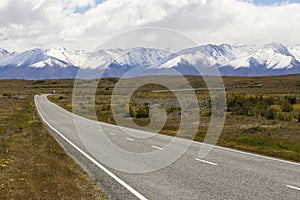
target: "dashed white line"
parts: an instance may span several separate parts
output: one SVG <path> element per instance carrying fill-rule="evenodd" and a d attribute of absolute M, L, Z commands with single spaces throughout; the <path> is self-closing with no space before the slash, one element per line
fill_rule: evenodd
<path fill-rule="evenodd" d="M 116 136 L 116 134 L 112 132 L 110 134 L 114 136 Z"/>
<path fill-rule="evenodd" d="M 132 142 L 136 140 L 129 138 L 125 138 L 129 141 L 133 141 Z"/>
<path fill-rule="evenodd" d="M 163 148 L 157 146 L 153 146 L 151 147 L 159 150 L 163 150 Z"/>
<path fill-rule="evenodd" d="M 195 158 L 195 160 L 208 164 L 212 165 L 217 166 L 218 164 L 211 162 L 207 161 L 197 158 Z"/>
<path fill-rule="evenodd" d="M 300 191 L 300 188 L 294 186 L 288 185 L 285 186 L 288 187 L 292 189 L 294 189 Z"/>
<path fill-rule="evenodd" d="M 281 162 L 288 164 L 300 166 L 300 163 L 293 162 L 289 161 L 276 158 L 266 156 L 252 153 L 242 151 L 228 148 L 215 145 L 208 144 L 199 142 L 194 142 L 202 145 L 211 146 L 214 148 L 215 148 L 228 151 L 241 154 L 249 156 L 257 157 L 259 158 L 266 159 L 274 161 Z M 186 139 L 179 138 L 179 139 L 184 140 Z"/>

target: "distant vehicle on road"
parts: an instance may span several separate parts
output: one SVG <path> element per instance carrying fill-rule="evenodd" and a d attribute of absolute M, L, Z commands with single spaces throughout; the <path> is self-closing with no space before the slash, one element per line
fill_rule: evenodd
<path fill-rule="evenodd" d="M 38 93 L 38 95 L 41 95 L 41 93 Z"/>

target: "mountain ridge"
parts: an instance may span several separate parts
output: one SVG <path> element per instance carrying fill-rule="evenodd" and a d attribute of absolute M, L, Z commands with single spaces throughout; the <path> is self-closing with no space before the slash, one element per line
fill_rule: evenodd
<path fill-rule="evenodd" d="M 82 50 L 72 50 L 62 47 L 58 47 L 47 49 L 33 49 L 18 53 L 16 52 L 10 52 L 0 47 L 0 79 L 54 79 L 75 78 L 78 71 L 94 72 L 98 70 L 103 71 L 103 77 L 121 77 L 125 74 L 134 70 L 138 71 L 138 73 L 130 73 L 129 77 L 158 74 L 163 75 L 173 75 L 174 70 L 183 75 L 216 75 L 211 72 L 213 68 L 217 68 L 222 76 L 270 76 L 277 75 L 296 74 L 300 73 L 300 44 L 294 45 L 285 45 L 278 43 L 273 43 L 265 45 L 232 45 L 224 43 L 219 45 L 212 44 L 202 45 L 181 50 L 176 52 L 168 49 L 137 47 L 129 49 L 103 49 L 93 52 Z"/>

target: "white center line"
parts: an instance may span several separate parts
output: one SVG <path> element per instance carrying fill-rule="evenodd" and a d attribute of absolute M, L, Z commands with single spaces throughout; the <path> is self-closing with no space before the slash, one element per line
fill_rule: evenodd
<path fill-rule="evenodd" d="M 300 191 L 300 188 L 294 186 L 288 185 L 286 185 L 287 187 Z"/>
<path fill-rule="evenodd" d="M 136 140 L 129 138 L 125 138 L 129 141 L 134 141 Z"/>
<path fill-rule="evenodd" d="M 218 164 L 207 161 L 197 158 L 195 158 L 195 160 L 208 164 L 212 165 L 217 166 Z"/>
<path fill-rule="evenodd" d="M 116 134 L 112 132 L 110 134 L 114 136 L 116 136 Z"/>
<path fill-rule="evenodd" d="M 163 148 L 156 146 L 151 146 L 154 148 L 159 150 L 163 150 Z"/>

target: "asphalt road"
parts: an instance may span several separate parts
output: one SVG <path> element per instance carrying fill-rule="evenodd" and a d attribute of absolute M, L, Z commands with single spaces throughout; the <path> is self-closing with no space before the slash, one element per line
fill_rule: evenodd
<path fill-rule="evenodd" d="M 137 172 L 153 167 L 159 160 L 151 159 L 144 160 L 139 157 L 126 157 L 110 150 L 100 140 L 106 141 L 108 139 L 116 146 L 127 151 L 138 153 L 157 152 L 166 151 L 165 159 L 172 158 L 173 154 L 185 147 L 187 140 L 176 139 L 176 145 L 168 149 L 168 143 L 174 139 L 168 136 L 158 135 L 149 139 L 144 139 L 140 136 L 152 136 L 147 133 L 128 129 L 132 134 L 126 134 L 117 126 L 105 124 L 75 116 L 76 127 L 74 123 L 74 115 L 53 103 L 49 102 L 46 95 L 37 95 L 34 100 L 40 116 L 53 135 L 70 156 L 74 158 L 98 183 L 102 189 L 110 195 L 111 199 L 170 199 L 174 200 L 191 199 L 270 199 L 274 200 L 279 199 L 296 200 L 300 199 L 300 163 L 296 163 L 221 147 L 214 147 L 208 156 L 202 159 L 198 157 L 202 143 L 193 142 L 189 149 L 173 163 L 157 171 L 144 173 L 134 173 L 121 171 L 115 169 L 124 167 Z M 83 142 L 82 137 L 85 133 L 95 138 Z M 86 148 L 87 145 L 95 146 L 95 149 Z M 99 124 L 103 129 L 99 133 Z M 83 133 L 78 134 L 77 130 Z"/>

